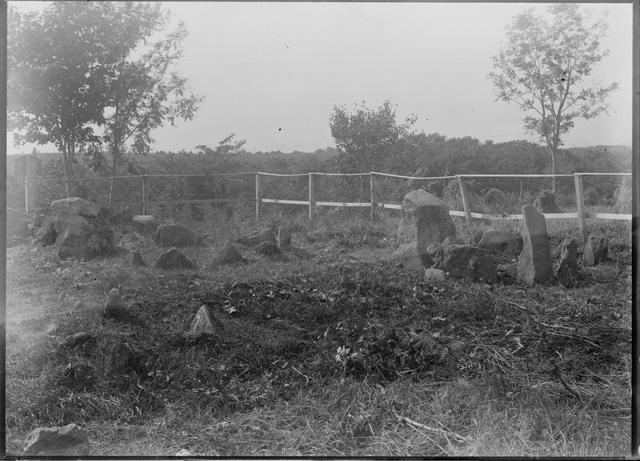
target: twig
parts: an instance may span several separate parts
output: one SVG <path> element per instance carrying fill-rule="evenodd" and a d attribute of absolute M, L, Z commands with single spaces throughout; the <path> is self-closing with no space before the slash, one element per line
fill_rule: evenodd
<path fill-rule="evenodd" d="M 557 364 L 554 363 L 554 372 L 556 376 L 560 381 L 561 383 L 570 394 L 582 401 L 582 398 L 580 394 L 569 386 L 567 382 L 565 381 Z"/>
<path fill-rule="evenodd" d="M 392 407 L 391 410 L 394 415 L 398 420 L 416 428 L 419 428 L 444 435 L 445 437 L 450 436 L 455 438 L 460 441 L 469 442 L 472 438 L 463 436 L 454 432 L 428 426 L 424 424 L 414 421 L 407 417 L 399 415 Z"/>
<path fill-rule="evenodd" d="M 306 375 L 302 373 L 294 367 L 292 366 L 291 368 L 296 372 L 305 378 L 307 382 L 308 385 L 310 381 L 310 378 Z"/>

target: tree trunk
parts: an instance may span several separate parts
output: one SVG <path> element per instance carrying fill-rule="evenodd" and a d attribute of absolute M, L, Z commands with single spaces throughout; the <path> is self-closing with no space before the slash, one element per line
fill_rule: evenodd
<path fill-rule="evenodd" d="M 556 189 L 556 180 L 555 173 L 556 175 L 555 159 L 557 151 L 557 142 L 555 142 L 552 148 L 551 154 L 552 166 L 552 191 L 555 195 Z"/>

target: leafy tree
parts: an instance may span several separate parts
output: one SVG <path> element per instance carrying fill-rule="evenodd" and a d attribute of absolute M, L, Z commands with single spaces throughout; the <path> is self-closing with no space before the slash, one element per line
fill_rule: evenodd
<path fill-rule="evenodd" d="M 107 69 L 101 64 L 107 60 L 105 49 L 114 45 L 111 27 L 102 20 L 104 13 L 111 6 L 106 2 L 55 2 L 40 13 L 27 13 L 22 15 L 14 8 L 10 8 L 8 24 L 8 51 L 7 55 L 8 75 L 8 128 L 14 131 L 15 140 L 19 143 L 30 142 L 40 144 L 53 143 L 63 155 L 66 194 L 69 195 L 69 181 L 75 160 L 76 152 L 85 145 L 101 141 L 94 131 L 94 125 L 104 123 L 103 110 L 106 99 Z"/>
<path fill-rule="evenodd" d="M 516 16 L 508 28 L 506 44 L 493 59 L 494 71 L 488 75 L 495 85 L 497 100 L 517 103 L 526 115 L 523 119 L 525 130 L 540 136 L 540 140 L 545 143 L 551 153 L 552 175 L 556 172 L 556 156 L 563 137 L 574 125 L 576 118 L 592 119 L 607 110 L 606 97 L 618 87 L 616 83 L 601 87 L 590 78 L 593 67 L 609 53 L 600 49 L 600 40 L 608 27 L 602 19 L 587 25 L 588 16 L 575 4 L 562 3 L 549 6 L 550 19 L 535 15 L 531 8 Z M 552 186 L 555 192 L 556 183 L 554 177 Z"/>

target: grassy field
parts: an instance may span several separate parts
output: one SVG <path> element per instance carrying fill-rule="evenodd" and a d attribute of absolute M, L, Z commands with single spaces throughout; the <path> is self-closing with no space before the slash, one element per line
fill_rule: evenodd
<path fill-rule="evenodd" d="M 605 230 L 611 239 L 610 261 L 595 268 L 582 267 L 578 287 L 567 289 L 559 285 L 527 287 L 516 285 L 510 261 L 502 261 L 499 284 L 489 285 L 450 279 L 433 284 L 387 260 L 394 246 L 394 215 L 383 217 L 374 226 L 356 215 L 324 214 L 312 225 L 295 215 L 270 215 L 264 222 L 283 222 L 293 230 L 293 250 L 271 260 L 245 250 L 247 265 L 219 266 L 213 260 L 227 241 L 255 228 L 248 209 L 243 213 L 206 215 L 196 222 L 186 215 L 175 219 L 210 237 L 210 246 L 183 250 L 199 267 L 193 271 L 161 271 L 152 267 L 161 251 L 150 238 L 117 225 L 120 253 L 92 261 L 59 261 L 53 249 L 21 243 L 7 249 L 7 421 L 9 453 L 20 454 L 26 434 L 37 426 L 77 423 L 89 431 L 93 455 L 171 455 L 183 448 L 195 455 L 246 456 L 462 456 L 473 455 L 580 456 L 626 456 L 630 448 L 631 268 L 629 224 L 590 223 L 591 229 Z M 213 308 L 222 326 L 215 337 L 190 338 L 187 333 L 192 316 L 203 303 Z M 126 323 L 103 319 L 101 312 L 107 292 L 118 286 L 133 315 Z M 111 347 L 122 340 L 130 345 L 136 354 L 125 370 L 115 371 L 109 367 Z M 548 222 L 553 243 L 577 233 L 574 222 Z M 96 339 L 73 349 L 58 346 L 64 337 L 81 331 L 90 332 Z M 135 269 L 126 264 L 127 249 L 138 249 L 149 266 Z"/>

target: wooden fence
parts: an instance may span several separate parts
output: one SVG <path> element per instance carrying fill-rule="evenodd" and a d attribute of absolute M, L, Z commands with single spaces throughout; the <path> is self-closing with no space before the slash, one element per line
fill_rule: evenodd
<path fill-rule="evenodd" d="M 387 203 L 376 200 L 376 178 L 394 178 L 406 180 L 457 180 L 464 210 L 451 210 L 449 215 L 463 217 L 469 226 L 474 218 L 494 221 L 503 220 L 522 220 L 522 214 L 496 215 L 472 212 L 470 207 L 468 194 L 464 179 L 479 178 L 550 178 L 573 177 L 576 197 L 576 212 L 562 213 L 544 213 L 546 219 L 577 219 L 581 234 L 584 234 L 585 222 L 586 218 L 606 220 L 620 220 L 631 221 L 633 215 L 629 214 L 587 212 L 585 208 L 583 186 L 583 178 L 589 176 L 631 176 L 631 173 L 599 173 L 549 174 L 476 174 L 430 177 L 404 176 L 377 172 L 361 173 L 326 173 L 314 172 L 298 174 L 281 174 L 262 172 L 242 172 L 234 173 L 191 175 L 163 175 L 117 176 L 112 179 L 131 179 L 138 178 L 142 181 L 141 195 L 142 213 L 147 215 L 150 205 L 199 204 L 224 203 L 255 200 L 255 218 L 259 220 L 261 212 L 261 205 L 266 203 L 275 204 L 308 206 L 308 219 L 313 219 L 316 213 L 317 207 L 364 207 L 370 209 L 371 216 L 374 220 L 378 209 L 388 209 L 399 210 L 402 206 L 398 203 Z M 226 198 L 187 200 L 149 200 L 147 183 L 148 178 L 167 177 L 192 177 L 237 176 L 239 175 L 253 175 L 255 179 L 255 198 Z M 321 201 L 316 200 L 316 178 L 321 176 L 353 177 L 369 177 L 369 201 L 355 202 Z M 308 177 L 308 200 L 299 200 L 277 199 L 263 196 L 263 177 Z M 24 177 L 25 211 L 29 213 L 32 200 L 29 195 L 32 188 L 31 179 Z M 86 177 L 69 181 L 87 181 Z M 36 182 L 50 180 L 61 181 L 57 179 L 40 179 Z M 111 180 L 111 177 L 105 177 L 98 180 Z"/>

